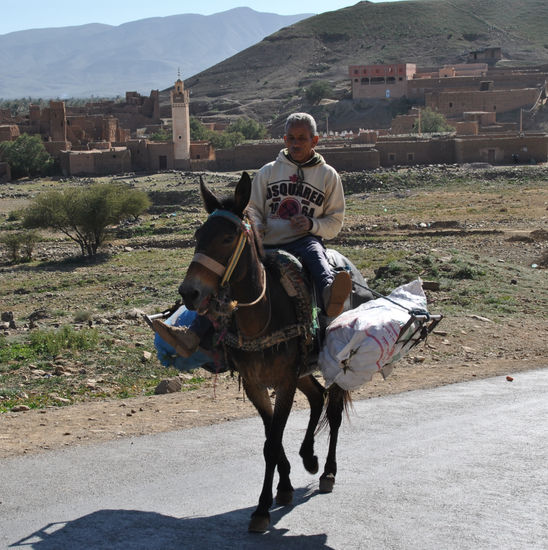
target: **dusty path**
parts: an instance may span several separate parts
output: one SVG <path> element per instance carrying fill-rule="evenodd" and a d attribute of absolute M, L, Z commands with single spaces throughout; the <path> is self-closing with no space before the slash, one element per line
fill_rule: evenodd
<path fill-rule="evenodd" d="M 73 445 L 87 444 L 121 438 L 188 428 L 233 420 L 256 414 L 254 408 L 238 388 L 238 380 L 227 375 L 220 375 L 216 380 L 213 376 L 204 387 L 198 390 L 162 395 L 76 404 L 67 407 L 28 411 L 20 413 L 7 413 L 0 417 L 0 458 L 47 451 Z M 548 361 L 540 356 L 525 358 L 521 360 L 500 358 L 473 362 L 458 362 L 441 364 L 421 362 L 422 356 L 416 355 L 401 361 L 391 376 L 384 381 L 380 376 L 353 394 L 354 399 L 363 399 L 501 375 L 517 377 L 521 371 L 548 366 Z M 295 407 L 302 408 L 308 406 L 300 394 L 296 398 Z"/>

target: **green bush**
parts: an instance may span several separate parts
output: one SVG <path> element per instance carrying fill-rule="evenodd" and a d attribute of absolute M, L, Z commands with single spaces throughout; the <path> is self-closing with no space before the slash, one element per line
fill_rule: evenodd
<path fill-rule="evenodd" d="M 40 330 L 31 333 L 30 340 L 30 347 L 37 353 L 43 356 L 54 356 L 63 350 L 85 350 L 94 348 L 97 344 L 99 340 L 99 332 L 95 329 L 76 330 L 69 326 L 64 326 L 56 330 Z"/>
<path fill-rule="evenodd" d="M 412 133 L 433 133 L 452 132 L 456 129 L 449 124 L 444 115 L 435 111 L 428 107 L 420 110 L 420 129 L 419 126 L 419 119 L 416 120 L 412 129 Z"/>
<path fill-rule="evenodd" d="M 315 104 L 319 103 L 323 99 L 332 95 L 333 91 L 331 86 L 328 82 L 324 81 L 316 81 L 306 88 L 305 92 L 305 97 L 310 103 Z"/>
<path fill-rule="evenodd" d="M 51 228 L 63 233 L 79 245 L 83 256 L 95 256 L 100 245 L 105 241 L 107 227 L 118 223 L 131 217 L 136 218 L 150 207 L 151 202 L 146 193 L 121 184 L 109 183 L 107 184 L 95 184 L 85 187 L 70 187 L 60 191 L 52 190 L 39 195 L 24 212 L 23 225 L 28 228 Z"/>
<path fill-rule="evenodd" d="M 7 248 L 9 256 L 12 262 L 16 263 L 22 260 L 25 261 L 30 261 L 32 257 L 32 253 L 36 244 L 40 239 L 38 232 L 30 230 L 32 231 L 24 231 L 10 232 L 5 234 L 0 238 L 0 242 Z"/>
<path fill-rule="evenodd" d="M 0 157 L 10 165 L 12 177 L 15 179 L 26 176 L 36 176 L 49 174 L 53 168 L 54 164 L 54 160 L 47 152 L 39 136 L 31 136 L 27 134 L 22 134 L 15 141 L 0 142 Z"/>

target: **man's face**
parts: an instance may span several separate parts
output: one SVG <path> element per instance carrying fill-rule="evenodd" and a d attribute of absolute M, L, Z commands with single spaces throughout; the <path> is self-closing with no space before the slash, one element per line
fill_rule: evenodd
<path fill-rule="evenodd" d="M 309 160 L 312 156 L 312 151 L 318 142 L 319 136 L 312 136 L 310 129 L 306 124 L 295 124 L 290 126 L 285 136 L 284 134 L 284 142 L 292 158 L 299 163 L 303 163 Z"/>

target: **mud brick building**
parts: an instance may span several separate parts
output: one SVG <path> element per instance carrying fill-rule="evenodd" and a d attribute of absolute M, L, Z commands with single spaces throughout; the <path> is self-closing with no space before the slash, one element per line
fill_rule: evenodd
<path fill-rule="evenodd" d="M 348 69 L 352 87 L 352 98 L 357 99 L 390 98 L 400 98 L 408 95 L 408 82 L 412 79 L 416 72 L 416 65 L 408 63 L 401 63 L 399 64 L 375 65 L 351 65 Z"/>

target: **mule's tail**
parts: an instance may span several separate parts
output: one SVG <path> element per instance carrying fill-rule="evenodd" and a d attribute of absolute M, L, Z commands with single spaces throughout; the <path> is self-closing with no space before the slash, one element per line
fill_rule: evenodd
<path fill-rule="evenodd" d="M 325 391 L 324 406 L 323 411 L 316 432 L 318 433 L 328 426 L 337 418 L 339 426 L 342 419 L 343 411 L 348 418 L 349 416 L 349 412 L 352 408 L 352 398 L 350 392 L 341 388 L 337 384 L 333 384 Z"/>

